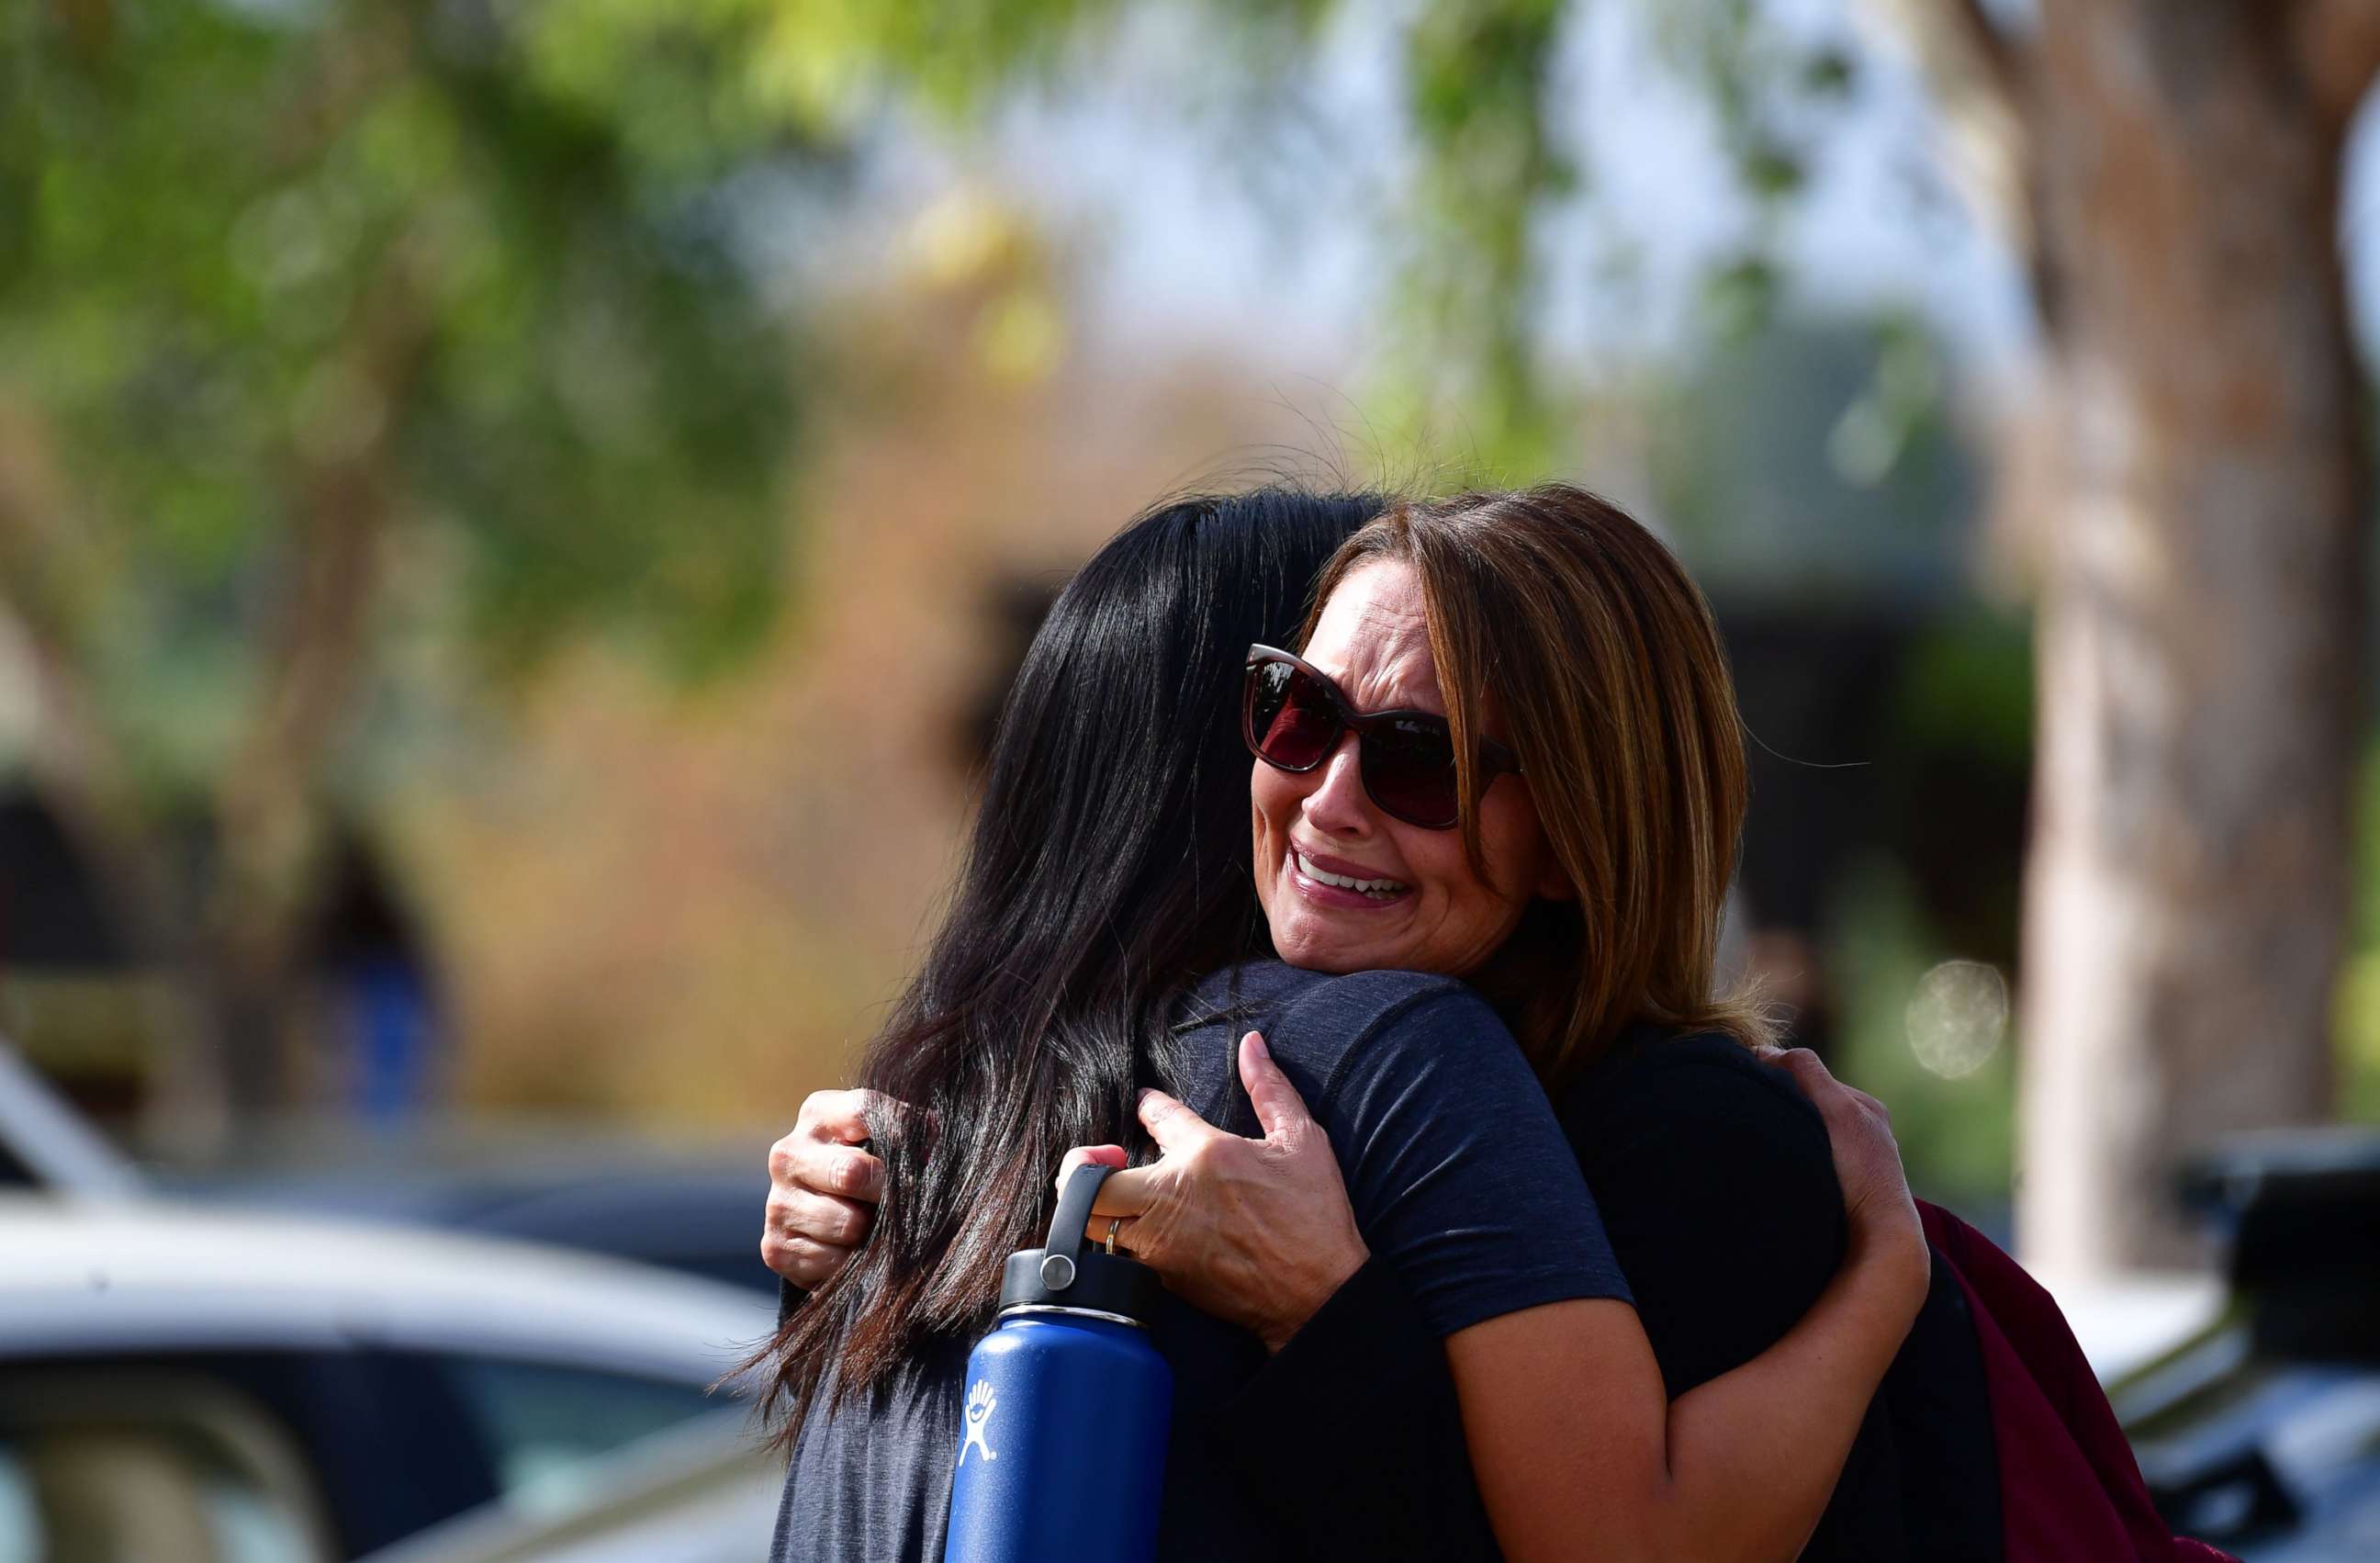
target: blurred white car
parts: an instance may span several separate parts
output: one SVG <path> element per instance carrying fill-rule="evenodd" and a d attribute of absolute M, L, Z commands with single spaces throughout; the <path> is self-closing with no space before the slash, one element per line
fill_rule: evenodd
<path fill-rule="evenodd" d="M 609 1456 L 578 1502 L 553 1513 L 535 1513 L 500 1503 L 433 1528 L 365 1563 L 765 1563 L 784 1477 L 784 1460 L 763 1448 L 743 1415 L 722 1415 L 654 1435 Z"/>
<path fill-rule="evenodd" d="M 580 1508 L 609 1453 L 697 1418 L 743 1426 L 736 1398 L 710 1391 L 771 1330 L 771 1307 L 755 1292 L 556 1248 L 352 1223 L 234 1214 L 150 1200 L 68 1201 L 34 1193 L 0 1193 L 0 1559 L 72 1558 L 80 1563 L 301 1563 L 361 1557 L 470 1509 L 540 1517 Z"/>

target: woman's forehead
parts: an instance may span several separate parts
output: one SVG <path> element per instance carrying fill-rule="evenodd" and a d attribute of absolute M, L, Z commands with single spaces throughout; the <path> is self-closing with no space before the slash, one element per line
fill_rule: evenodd
<path fill-rule="evenodd" d="M 1401 560 L 1378 560 L 1349 572 L 1326 601 L 1304 656 L 1334 679 L 1358 710 L 1419 709 L 1440 714 L 1444 711 L 1429 641 L 1427 619 L 1417 573 Z"/>

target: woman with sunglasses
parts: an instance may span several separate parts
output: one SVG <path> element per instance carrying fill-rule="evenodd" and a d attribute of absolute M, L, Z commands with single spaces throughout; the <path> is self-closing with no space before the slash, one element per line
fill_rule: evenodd
<path fill-rule="evenodd" d="M 1850 1256 L 1804 1318 L 1758 1357 L 1670 1401 L 1645 1330 L 1613 1266 L 1593 1201 L 1530 1070 L 1496 1013 L 1452 978 L 1482 979 L 1525 943 L 1559 958 L 1529 910 L 1579 885 L 1575 841 L 1529 798 L 1455 763 L 1500 718 L 1475 702 L 1435 709 L 1419 617 L 1393 591 L 1363 596 L 1343 551 L 1309 667 L 1250 643 L 1281 640 L 1303 590 L 1293 538 L 1311 543 L 1313 504 L 1272 495 L 1160 511 L 1104 549 L 1069 587 L 1039 635 L 1004 713 L 952 916 L 891 1023 L 870 1048 L 861 1112 L 813 1112 L 779 1151 L 779 1176 L 822 1186 L 784 1235 L 821 1246 L 776 1258 L 820 1288 L 791 1311 L 773 1350 L 793 1456 L 773 1556 L 907 1558 L 939 1556 L 942 1500 L 958 1442 L 958 1376 L 970 1338 L 987 1321 L 1000 1258 L 1026 1244 L 1061 1150 L 1113 1136 L 1138 1116 L 1168 1155 L 1125 1185 L 1102 1225 L 1207 1310 L 1159 1321 L 1157 1337 L 1177 1372 L 1161 1551 L 1167 1557 L 1790 1557 L 1818 1518 L 1865 1407 L 1925 1290 L 1925 1259 L 1880 1114 L 1805 1064 L 1855 1205 Z M 1229 760 L 1245 682 L 1260 751 L 1387 808 L 1410 830 L 1393 852 L 1366 845 L 1357 821 L 1319 836 L 1278 809 L 1267 815 L 1267 777 L 1298 773 L 1260 764 L 1256 855 L 1247 836 L 1248 773 Z M 1609 959 L 1611 1012 L 1757 1030 L 1750 1015 L 1708 998 L 1707 941 L 1695 972 L 1652 972 L 1625 932 L 1586 954 Z M 1321 1376 L 1391 1412 L 1352 1427 L 1353 1400 L 1293 1391 L 1324 1362 L 1320 1314 L 1338 1309 L 1340 1340 L 1374 1338 L 1393 1319 L 1426 1347 Z M 1513 993 L 1508 1009 L 1554 1080 L 1587 1045 L 1562 994 Z M 1377 665 L 1334 667 L 1319 655 L 1340 608 L 1354 629 L 1402 622 L 1407 632 Z M 1261 945 L 1245 887 L 1251 869 L 1282 952 L 1317 971 L 1251 959 Z M 1232 1077 L 1234 1054 L 1265 1142 L 1236 1141 L 1207 1118 L 1245 1116 Z M 1193 1244 L 1217 1212 L 1242 1204 L 1232 1244 Z M 1717 911 L 1702 882 L 1680 887 L 1664 914 Z M 1342 1459 L 1279 1440 L 1302 1414 Z M 1383 1480 L 1361 1492 L 1304 1472 L 1351 1468 Z M 1524 723 L 1506 763 L 1528 764 L 1542 726 Z M 891 1190 L 853 1264 L 867 1200 Z M 1462 1450 L 1467 1429 L 1479 1474 L 1476 1498 Z M 1684 859 L 1657 866 L 1695 874 L 1711 866 Z"/>

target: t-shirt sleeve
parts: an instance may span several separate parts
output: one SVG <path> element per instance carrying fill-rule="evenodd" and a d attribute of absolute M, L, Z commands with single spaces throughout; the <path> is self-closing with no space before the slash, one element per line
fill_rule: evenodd
<path fill-rule="evenodd" d="M 1508 1032 L 1485 1002 L 1465 989 L 1439 984 L 1390 1006 L 1336 1055 L 1326 1081 L 1299 1080 L 1295 1048 L 1274 1050 L 1330 1137 L 1366 1244 L 1393 1268 L 1430 1328 L 1442 1337 L 1494 1317 L 1553 1301 L 1630 1296 L 1587 1187 L 1548 1101 Z M 1328 1011 L 1302 1003 L 1284 1018 L 1289 1030 L 1330 1022 Z"/>
<path fill-rule="evenodd" d="M 1699 1040 L 1656 1043 L 1601 1093 L 1565 1105 L 1579 1156 L 1605 1219 L 1609 1240 L 1631 1282 L 1639 1313 L 1672 1397 L 1750 1361 L 1781 1337 L 1816 1300 L 1842 1260 L 1848 1227 L 1823 1121 L 1786 1078 L 1729 1050 L 1735 1044 Z"/>

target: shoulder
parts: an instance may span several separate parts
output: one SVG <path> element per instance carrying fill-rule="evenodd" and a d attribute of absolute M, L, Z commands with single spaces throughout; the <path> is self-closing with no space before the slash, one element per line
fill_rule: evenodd
<path fill-rule="evenodd" d="M 1374 1034 L 1413 1023 L 1420 1016 L 1439 1017 L 1451 1013 L 1483 1016 L 1488 1024 L 1497 1024 L 1492 1011 L 1472 990 L 1454 978 L 1421 972 L 1384 970 L 1330 976 L 1304 972 L 1308 981 L 1284 1013 L 1304 1024 L 1320 1020 Z"/>
<path fill-rule="evenodd" d="M 1564 1093 L 1564 1117 L 1612 1117 L 1658 1112 L 1674 1130 L 1698 1135 L 1757 1134 L 1825 1144 L 1824 1120 L 1785 1072 L 1763 1063 L 1736 1039 L 1718 1032 L 1664 1033 L 1646 1029 L 1633 1032 Z"/>
<path fill-rule="evenodd" d="M 1641 1032 L 1623 1039 L 1611 1054 L 1565 1092 L 1560 1115 L 1597 1189 L 1652 1175 L 1666 1182 L 1690 1174 L 1694 1185 L 1761 1190 L 1765 1205 L 1809 1201 L 1823 1209 L 1840 1205 L 1831 1152 L 1822 1117 L 1784 1073 L 1760 1061 L 1733 1038 L 1717 1033 L 1682 1035 Z"/>
<path fill-rule="evenodd" d="M 1633 1037 L 1564 1093 L 1561 1117 L 1673 1395 L 1751 1359 L 1783 1334 L 1822 1291 L 1842 1253 L 1846 1219 L 1823 1120 L 1792 1083 L 1727 1036 Z"/>
<path fill-rule="evenodd" d="M 1481 1034 L 1510 1043 L 1509 1033 L 1488 1006 L 1463 983 L 1443 975 L 1389 970 L 1334 974 L 1301 971 L 1273 960 L 1243 964 L 1201 984 L 1191 1022 L 1231 1023 L 1263 1030 L 1269 1045 L 1283 1063 L 1329 1079 L 1357 1059 L 1380 1067 L 1399 1054 L 1427 1054 L 1436 1043 L 1454 1033 Z"/>
<path fill-rule="evenodd" d="M 1336 974 L 1302 970 L 1276 960 L 1249 961 L 1210 977 L 1199 989 L 1200 996 L 1211 1003 L 1230 1002 L 1225 995 L 1236 994 L 1240 1002 L 1257 1006 L 1281 1014 L 1305 1015 L 1329 1013 L 1339 1019 L 1357 1019 L 1373 1025 L 1429 999 L 1451 996 L 1474 997 L 1470 990 L 1455 978 L 1418 971 L 1381 970 Z"/>

